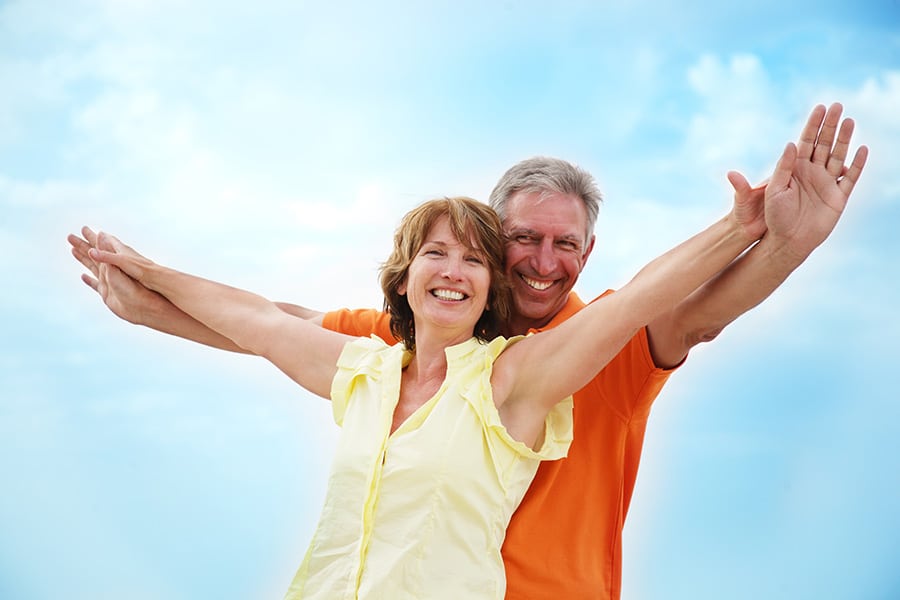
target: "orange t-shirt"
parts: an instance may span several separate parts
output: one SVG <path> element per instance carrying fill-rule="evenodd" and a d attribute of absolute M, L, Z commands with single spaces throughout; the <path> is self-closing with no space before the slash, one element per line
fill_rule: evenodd
<path fill-rule="evenodd" d="M 532 484 L 510 522 L 502 550 L 507 576 L 507 600 L 596 600 L 619 599 L 621 587 L 622 530 L 636 479 L 647 419 L 651 405 L 672 371 L 657 368 L 651 358 L 646 332 L 643 328 L 589 384 L 574 394 L 574 439 L 566 459 L 542 462 Z M 326 313 L 322 324 L 327 328 L 352 335 L 365 336 L 374 333 L 388 341 L 394 341 L 386 314 L 375 310 L 345 310 Z M 586 305 L 572 292 L 565 306 L 544 329 L 554 328 Z"/>

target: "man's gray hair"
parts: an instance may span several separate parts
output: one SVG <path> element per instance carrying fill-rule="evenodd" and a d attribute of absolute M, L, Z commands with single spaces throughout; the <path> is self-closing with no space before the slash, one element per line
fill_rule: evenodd
<path fill-rule="evenodd" d="M 561 159 L 541 156 L 536 156 L 519 162 L 506 171 L 491 192 L 489 203 L 505 223 L 507 202 L 515 194 L 519 192 L 560 193 L 578 196 L 584 203 L 587 214 L 586 242 L 591 239 L 599 212 L 599 205 L 602 200 L 602 196 L 592 175 L 578 166 Z"/>

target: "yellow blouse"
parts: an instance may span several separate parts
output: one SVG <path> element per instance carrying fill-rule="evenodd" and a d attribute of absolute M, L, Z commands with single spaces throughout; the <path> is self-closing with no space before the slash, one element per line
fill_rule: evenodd
<path fill-rule="evenodd" d="M 572 438 L 572 398 L 559 403 L 546 418 L 544 446 L 537 452 L 511 438 L 503 426 L 493 401 L 490 380 L 493 362 L 512 340 L 498 338 L 486 344 L 474 339 L 446 349 L 448 374 L 439 391 L 391 434 L 392 417 L 399 395 L 401 372 L 413 356 L 400 344 L 389 346 L 374 336 L 349 342 L 341 353 L 331 392 L 335 421 L 342 427 L 322 513 L 308 551 L 286 595 L 286 600 L 307 599 L 503 599 L 505 591 L 505 573 L 500 551 L 509 519 L 535 475 L 539 462 L 564 457 Z"/>

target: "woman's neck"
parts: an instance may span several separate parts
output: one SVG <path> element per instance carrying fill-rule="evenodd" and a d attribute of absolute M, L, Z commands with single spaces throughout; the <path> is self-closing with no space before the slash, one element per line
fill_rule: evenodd
<path fill-rule="evenodd" d="M 422 332 L 417 331 L 415 352 L 407 368 L 408 375 L 419 381 L 438 379 L 442 380 L 446 376 L 447 366 L 447 359 L 445 351 L 447 348 L 464 342 L 471 338 L 471 333 L 467 336 L 458 334 L 443 336 L 436 333 Z"/>

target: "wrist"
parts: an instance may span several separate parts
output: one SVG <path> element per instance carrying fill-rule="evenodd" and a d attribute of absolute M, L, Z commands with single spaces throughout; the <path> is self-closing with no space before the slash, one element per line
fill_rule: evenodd
<path fill-rule="evenodd" d="M 725 222 L 729 235 L 733 235 L 736 239 L 740 239 L 744 246 L 748 247 L 759 241 L 763 235 L 765 230 L 759 232 L 757 227 L 752 227 L 746 224 L 732 211 L 727 214 L 723 219 Z"/>
<path fill-rule="evenodd" d="M 164 297 L 158 293 L 153 291 L 149 291 L 144 300 L 139 306 L 135 316 L 137 320 L 136 323 L 156 329 L 161 324 L 172 318 L 172 311 L 173 305 Z"/>
<path fill-rule="evenodd" d="M 757 246 L 759 253 L 763 255 L 772 268 L 781 273 L 788 274 L 801 265 L 810 254 L 801 252 L 791 248 L 789 244 L 771 235 L 767 235 L 762 238 Z"/>

